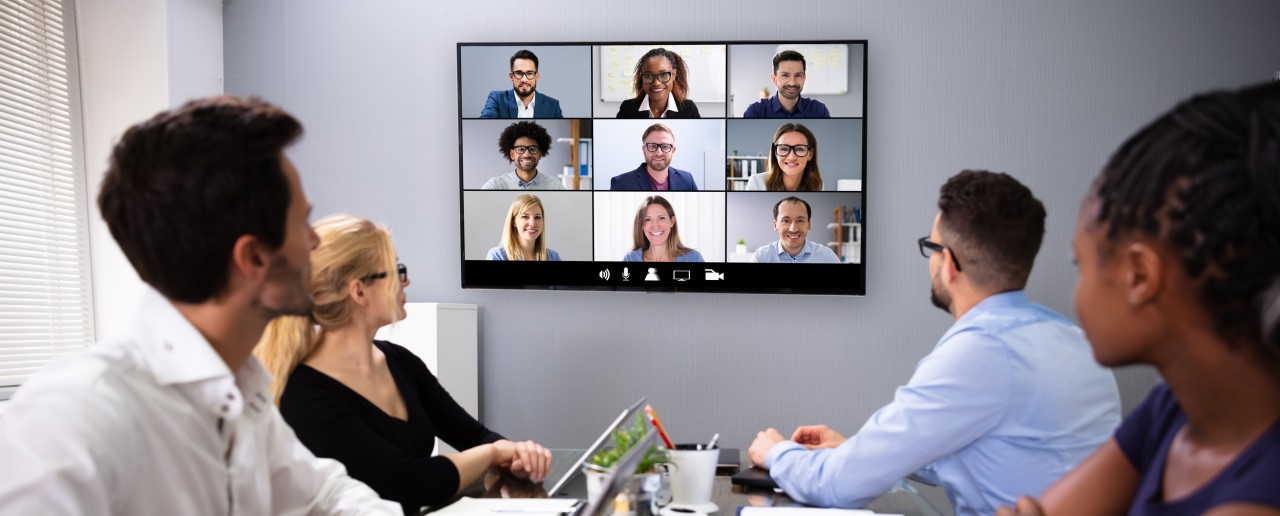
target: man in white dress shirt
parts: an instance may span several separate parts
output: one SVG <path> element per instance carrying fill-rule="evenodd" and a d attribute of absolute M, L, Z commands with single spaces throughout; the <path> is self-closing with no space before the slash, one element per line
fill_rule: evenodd
<path fill-rule="evenodd" d="M 271 401 L 268 373 L 251 354 L 267 322 L 279 314 L 308 314 L 312 305 L 308 286 L 310 252 L 319 242 L 308 222 L 310 208 L 295 168 L 282 151 L 302 134 L 301 124 L 286 112 L 260 100 L 219 97 L 194 101 L 129 128 L 115 148 L 97 203 L 113 236 L 142 279 L 150 285 L 130 332 L 50 365 L 31 378 L 18 391 L 0 421 L 0 514 L 117 514 L 140 515 L 215 514 L 402 514 L 399 505 L 380 500 L 373 490 L 348 476 L 339 462 L 317 458 L 300 444 Z"/>

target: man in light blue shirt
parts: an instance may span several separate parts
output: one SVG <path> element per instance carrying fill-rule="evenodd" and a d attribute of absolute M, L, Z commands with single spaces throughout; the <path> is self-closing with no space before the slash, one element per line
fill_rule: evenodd
<path fill-rule="evenodd" d="M 922 358 L 908 384 L 897 389 L 893 401 L 873 414 L 857 433 L 848 439 L 823 425 L 799 427 L 788 441 L 773 428 L 760 432 L 748 452 L 753 463 L 766 469 L 788 496 L 808 504 L 835 507 L 862 507 L 908 474 L 919 473 L 942 484 L 957 514 L 990 514 L 1024 494 L 1037 495 L 1109 438 L 1120 421 L 1119 395 L 1112 373 L 1097 365 L 1080 329 L 1062 316 L 1028 300 L 1023 290 L 1043 238 L 1045 209 L 1027 188 L 1005 174 L 966 170 L 948 180 L 942 188 L 932 232 L 917 242 L 929 262 L 933 303 L 957 319 L 928 356 Z"/>
<path fill-rule="evenodd" d="M 779 201 L 773 206 L 774 229 L 779 235 L 779 239 L 757 249 L 754 254 L 753 261 L 759 263 L 840 263 L 839 259 L 833 251 L 825 246 L 807 240 L 807 234 L 811 226 L 811 206 L 800 197 L 790 196 Z"/>

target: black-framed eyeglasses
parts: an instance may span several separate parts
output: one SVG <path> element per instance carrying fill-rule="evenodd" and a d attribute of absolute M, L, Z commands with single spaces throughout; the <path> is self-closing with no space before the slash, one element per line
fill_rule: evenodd
<path fill-rule="evenodd" d="M 511 74 L 515 79 L 529 79 L 531 80 L 537 77 L 538 71 L 512 71 Z"/>
<path fill-rule="evenodd" d="M 645 143 L 644 146 L 645 150 L 649 152 L 657 152 L 660 150 L 665 153 L 670 153 L 674 149 L 674 145 L 667 143 L 657 144 L 659 143 Z"/>
<path fill-rule="evenodd" d="M 662 72 L 657 74 L 643 73 L 641 75 L 641 81 L 645 84 L 651 84 L 656 80 L 662 83 L 666 83 L 670 81 L 673 75 L 673 72 Z"/>
<path fill-rule="evenodd" d="M 522 145 L 518 145 L 511 148 L 517 153 L 521 155 L 528 153 L 539 154 L 541 150 L 538 146 L 534 145 L 526 146 Z"/>
<path fill-rule="evenodd" d="M 775 151 L 778 156 L 786 156 L 794 152 L 796 156 L 801 157 L 807 156 L 813 147 L 803 144 L 795 145 L 775 144 L 774 147 Z"/>
<path fill-rule="evenodd" d="M 400 263 L 397 266 L 398 280 L 402 283 L 408 282 L 408 272 L 407 268 L 404 264 Z M 388 277 L 389 273 L 387 272 L 382 272 L 378 273 L 370 274 L 360 278 L 364 281 L 371 281 Z"/>
<path fill-rule="evenodd" d="M 939 253 L 949 248 L 930 240 L 928 236 L 918 238 L 918 243 L 921 254 L 927 258 L 931 257 L 934 253 Z M 957 272 L 961 272 L 961 267 L 953 250 L 951 250 L 951 257 Z"/>

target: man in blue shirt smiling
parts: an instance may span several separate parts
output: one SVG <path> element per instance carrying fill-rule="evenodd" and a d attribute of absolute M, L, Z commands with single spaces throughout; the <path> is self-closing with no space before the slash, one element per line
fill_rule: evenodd
<path fill-rule="evenodd" d="M 773 207 L 774 229 L 779 235 L 779 239 L 757 249 L 754 254 L 753 261 L 759 263 L 840 263 L 839 259 L 832 250 L 823 245 L 807 240 L 807 234 L 811 226 L 811 206 L 800 197 L 790 196 L 777 202 Z"/>
<path fill-rule="evenodd" d="M 753 464 L 770 470 L 771 476 L 790 497 L 808 504 L 832 507 L 862 507 L 908 474 L 917 473 L 941 483 L 958 515 L 990 514 L 1024 494 L 1038 494 L 1105 442 L 1121 421 L 1118 391 L 1112 373 L 1096 364 L 1080 329 L 1062 316 L 1028 300 L 1023 291 L 1043 237 L 1046 211 L 1030 191 L 1009 175 L 965 170 L 943 184 L 931 235 L 918 240 L 922 254 L 928 257 L 933 303 L 957 319 L 929 354 L 920 361 L 911 379 L 848 440 L 825 425 L 799 427 L 788 440 L 773 428 L 760 432 L 748 451 Z"/>
<path fill-rule="evenodd" d="M 806 61 L 801 53 L 791 50 L 784 50 L 773 57 L 773 71 L 771 79 L 777 90 L 776 94 L 769 98 L 760 100 L 747 107 L 743 118 L 829 118 L 830 114 L 827 108 L 822 102 L 801 96 L 806 78 Z"/>

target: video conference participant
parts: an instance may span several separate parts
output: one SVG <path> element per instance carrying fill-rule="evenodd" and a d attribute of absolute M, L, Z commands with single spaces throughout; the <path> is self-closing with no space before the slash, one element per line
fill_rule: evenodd
<path fill-rule="evenodd" d="M 499 151 L 515 167 L 511 172 L 490 178 L 482 185 L 481 190 L 564 190 L 560 180 L 550 175 L 540 173 L 537 168 L 541 158 L 550 152 L 552 140 L 546 129 L 534 122 L 523 121 L 514 123 L 503 130 L 498 139 Z"/>
<path fill-rule="evenodd" d="M 1109 371 L 1097 365 L 1079 328 L 1057 313 L 1029 301 L 1023 292 L 1044 234 L 1045 209 L 1027 188 L 1006 174 L 964 170 L 943 184 L 931 235 L 919 240 L 920 251 L 929 257 L 932 302 L 957 320 L 928 355 L 921 360 L 907 385 L 898 388 L 891 403 L 881 408 L 849 440 L 824 425 L 799 427 L 788 441 L 773 428 L 760 432 L 748 451 L 753 464 L 769 469 L 771 475 L 790 496 L 804 503 L 830 507 L 863 506 L 903 477 L 916 471 L 941 483 L 958 515 L 990 514 L 1022 493 L 1039 493 L 1104 443 L 1121 419 L 1117 384 Z"/>
<path fill-rule="evenodd" d="M 753 261 L 759 263 L 840 263 L 839 257 L 826 246 L 807 240 L 811 222 L 811 206 L 801 198 L 791 196 L 778 201 L 773 208 L 773 227 L 779 236 L 779 240 L 766 244 L 755 251 Z"/>
<path fill-rule="evenodd" d="M 129 128 L 114 148 L 98 199 L 104 221 L 131 264 L 148 286 L 129 335 L 99 344 L 48 366 L 25 381 L 0 418 L 0 514 L 119 514 L 123 515 L 324 513 L 329 514 L 400 514 L 398 506 L 378 499 L 373 490 L 348 476 L 339 462 L 316 458 L 296 437 L 269 400 L 269 373 L 250 355 L 268 321 L 279 315 L 308 313 L 312 304 L 306 285 L 309 255 L 318 240 L 306 222 L 310 207 L 295 167 L 282 151 L 303 133 L 298 121 L 280 109 L 256 99 L 215 97 L 192 101 Z"/>
<path fill-rule="evenodd" d="M 746 186 L 746 190 L 791 191 L 819 191 L 823 189 L 823 182 L 819 169 L 816 137 L 808 128 L 801 124 L 788 123 L 780 126 L 775 133 L 771 147 L 767 173 L 752 175 Z"/>
<path fill-rule="evenodd" d="M 675 52 L 661 48 L 655 48 L 644 54 L 636 64 L 633 74 L 633 91 L 637 92 L 637 97 L 622 102 L 617 117 L 621 119 L 648 118 L 701 118 L 697 108 L 693 101 L 686 98 L 689 90 L 688 83 L 688 68 L 684 60 Z"/>
<path fill-rule="evenodd" d="M 1034 501 L 1027 496 L 1017 502 L 1018 514 L 1278 514 L 1280 508 L 1280 349 L 1280 163 L 1280 84 L 1266 84 L 1231 92 L 1217 92 L 1190 98 L 1139 131 L 1119 147 L 1092 185 L 1081 206 L 1073 243 L 1079 274 L 1074 303 L 1096 359 L 1108 367 L 1142 363 L 1155 365 L 1164 380 L 1123 422 L 1113 438 Z M 1015 512 L 1003 507 L 998 514 L 1011 516 Z"/>
<path fill-rule="evenodd" d="M 540 75 L 538 70 L 539 64 L 537 56 L 531 51 L 521 49 L 510 58 L 510 68 L 509 77 L 514 87 L 510 90 L 499 90 L 490 92 L 481 113 L 480 118 L 563 118 L 558 100 L 539 92 L 535 89 Z"/>
<path fill-rule="evenodd" d="M 307 315 L 276 318 L 267 328 L 257 352 L 275 378 L 271 386 L 285 419 L 307 447 L 319 456 L 334 458 L 346 465 L 352 476 L 367 483 L 382 496 L 401 504 L 404 514 L 417 514 L 423 505 L 442 503 L 479 479 L 491 467 L 509 468 L 513 474 L 541 481 L 552 459 L 548 450 L 533 442 L 512 443 L 484 426 L 463 410 L 416 355 L 395 343 L 373 340 L 378 328 L 406 317 L 404 288 L 409 284 L 407 268 L 397 263 L 389 231 L 368 221 L 343 214 L 325 218 L 315 224 L 320 243 L 311 256 L 309 291 L 316 303 Z M 436 435 L 462 452 L 432 457 Z"/>
<path fill-rule="evenodd" d="M 698 191 L 696 183 L 690 173 L 670 166 L 677 150 L 674 134 L 670 128 L 662 124 L 653 124 L 646 129 L 642 135 L 642 152 L 644 156 L 644 162 L 634 170 L 611 178 L 610 183 L 610 190 L 655 191 Z"/>
<path fill-rule="evenodd" d="M 648 196 L 637 211 L 633 226 L 633 235 L 634 249 L 623 256 L 623 261 L 632 262 L 705 262 L 702 256 L 697 250 L 684 246 L 680 241 L 676 216 L 671 204 L 662 196 Z"/>
<path fill-rule="evenodd" d="M 490 249 L 486 259 L 494 261 L 513 260 L 546 261 L 561 261 L 560 255 L 553 250 L 546 247 L 544 209 L 541 199 L 531 194 L 522 194 L 514 199 L 510 206 L 501 237 L 501 245 Z"/>
<path fill-rule="evenodd" d="M 806 78 L 806 61 L 802 54 L 793 50 L 784 50 L 773 57 L 773 72 L 770 77 L 777 90 L 775 95 L 766 99 L 762 99 L 748 106 L 744 114 L 744 118 L 829 118 L 830 114 L 827 108 L 822 102 L 801 96 Z"/>

